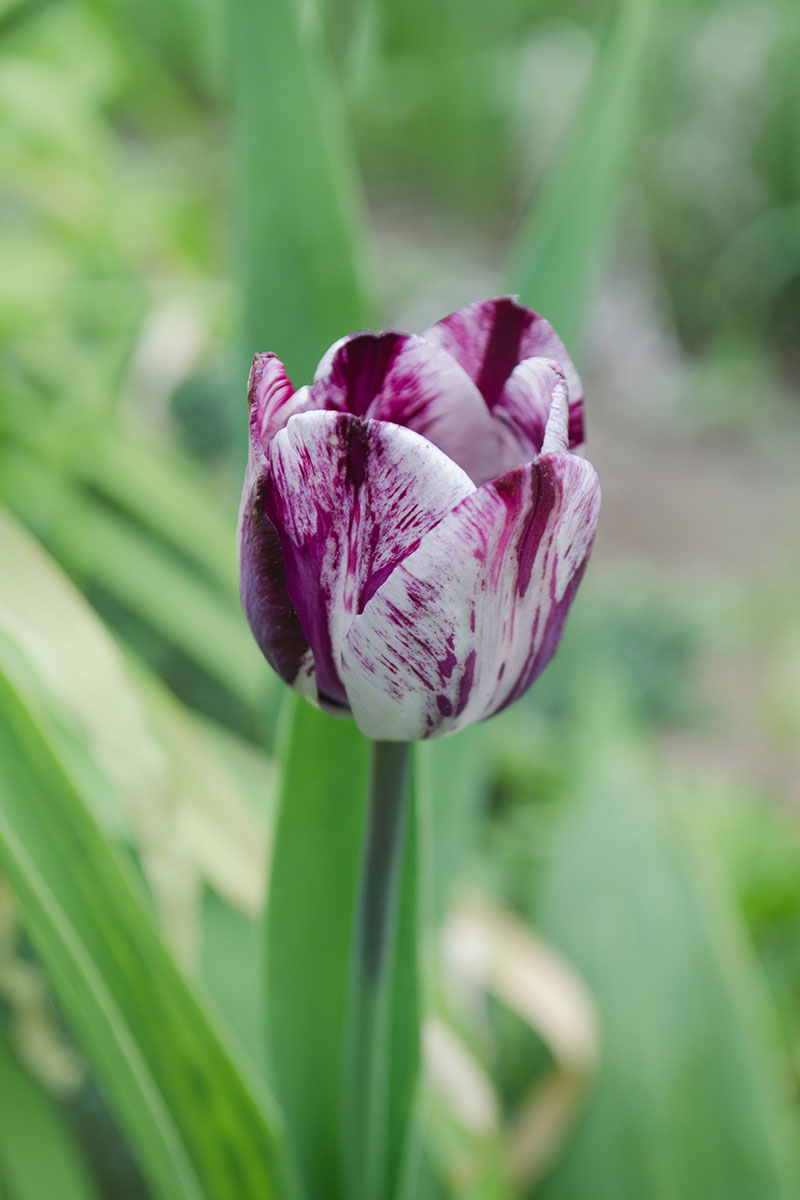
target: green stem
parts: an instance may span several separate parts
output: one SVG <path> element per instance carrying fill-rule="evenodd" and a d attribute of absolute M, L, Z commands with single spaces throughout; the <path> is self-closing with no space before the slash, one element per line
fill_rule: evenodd
<path fill-rule="evenodd" d="M 346 1200 L 382 1200 L 386 1187 L 388 1062 L 390 1030 L 388 1026 L 399 894 L 406 825 L 410 748 L 406 743 L 377 742 L 373 744 L 366 831 L 351 972 L 347 1030 L 344 1111 Z"/>

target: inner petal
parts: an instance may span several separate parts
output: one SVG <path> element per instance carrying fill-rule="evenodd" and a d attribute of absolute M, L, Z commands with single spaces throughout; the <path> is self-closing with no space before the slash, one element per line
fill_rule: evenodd
<path fill-rule="evenodd" d="M 581 381 L 563 342 L 548 321 L 510 295 L 467 305 L 439 321 L 424 333 L 425 339 L 447 351 L 475 382 L 489 408 L 493 410 L 503 401 L 507 382 L 518 363 L 530 358 L 544 358 L 556 361 L 562 368 L 568 385 L 570 409 L 570 446 L 575 447 L 583 442 L 583 389 Z"/>
<path fill-rule="evenodd" d="M 567 418 L 567 388 L 563 371 L 559 364 L 543 358 L 529 358 L 518 364 L 509 377 L 493 410 L 493 416 L 507 433 L 507 454 L 500 474 L 534 459 L 542 452 L 546 429 L 555 412 L 564 425 L 565 435 Z M 554 448 L 568 449 L 565 441 Z"/>
<path fill-rule="evenodd" d="M 475 489 L 467 474 L 428 440 L 413 431 L 387 422 L 356 417 L 348 413 L 315 411 L 294 416 L 273 439 L 267 451 L 268 472 L 265 484 L 265 512 L 278 531 L 284 557 L 287 588 L 304 634 L 314 653 L 319 698 L 336 703 L 348 703 L 340 672 L 342 642 L 352 622 L 392 571 L 442 518 Z"/>
<path fill-rule="evenodd" d="M 311 392 L 314 407 L 350 413 L 399 424 L 424 436 L 480 483 L 503 470 L 505 433 L 495 422 L 475 383 L 448 353 L 419 336 L 390 332 L 381 334 L 359 333 L 334 345 L 320 364 Z"/>

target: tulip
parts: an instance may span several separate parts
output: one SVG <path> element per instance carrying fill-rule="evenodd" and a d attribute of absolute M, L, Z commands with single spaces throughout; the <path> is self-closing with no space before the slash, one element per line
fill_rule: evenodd
<path fill-rule="evenodd" d="M 583 441 L 581 382 L 563 344 L 548 322 L 509 296 L 468 305 L 435 324 L 422 336 L 392 332 L 351 334 L 333 345 L 320 362 L 312 384 L 294 390 L 279 359 L 271 353 L 256 355 L 249 381 L 250 453 L 240 516 L 241 595 L 249 624 L 266 658 L 287 683 L 325 709 L 352 713 L 363 734 L 377 741 L 408 741 L 447 734 L 496 713 L 522 694 L 550 662 L 592 546 L 600 503 L 596 471 L 576 450 Z"/>

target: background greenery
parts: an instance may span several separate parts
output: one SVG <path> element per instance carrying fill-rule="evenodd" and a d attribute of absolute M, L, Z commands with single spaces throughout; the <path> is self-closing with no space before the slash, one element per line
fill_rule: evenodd
<path fill-rule="evenodd" d="M 800 15 L 791 0 L 451 3 L 258 0 L 5 0 L 0 7 L 2 155 L 0 488 L 0 1196 L 256 1198 L 305 1186 L 310 1196 L 335 1195 L 335 1114 L 341 1099 L 342 981 L 362 816 L 347 800 L 363 771 L 363 748 L 349 730 L 285 705 L 239 614 L 234 535 L 245 440 L 244 378 L 254 350 L 276 349 L 300 384 L 331 340 L 360 325 L 420 328 L 464 302 L 513 289 L 555 321 L 580 364 L 588 394 L 588 454 L 600 472 L 605 501 L 596 551 L 557 658 L 527 698 L 498 719 L 420 752 L 418 784 L 423 885 L 424 1084 L 415 1107 L 416 1144 L 396 1168 L 400 1196 L 770 1200 L 800 1195 L 797 1158 L 800 1051 L 800 656 L 797 457 L 800 290 Z M 259 929 L 273 842 L 278 847 L 269 888 L 266 1042 Z M 398 1013 L 413 1011 L 413 981 L 397 980 Z M 394 1104 L 406 1085 L 396 1063 Z"/>

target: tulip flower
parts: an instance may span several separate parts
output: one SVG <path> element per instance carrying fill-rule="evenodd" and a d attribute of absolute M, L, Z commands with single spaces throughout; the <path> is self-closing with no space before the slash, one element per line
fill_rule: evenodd
<path fill-rule="evenodd" d="M 333 345 L 320 362 L 312 384 L 295 390 L 275 354 L 257 354 L 249 380 L 250 454 L 240 517 L 241 594 L 249 624 L 266 658 L 286 682 L 327 710 L 351 712 L 363 734 L 374 740 L 409 741 L 450 733 L 501 710 L 527 690 L 552 657 L 591 549 L 600 503 L 595 469 L 576 452 L 583 439 L 581 382 L 563 344 L 547 321 L 508 297 L 468 305 L 440 321 L 421 336 L 392 332 L 351 334 Z"/>

